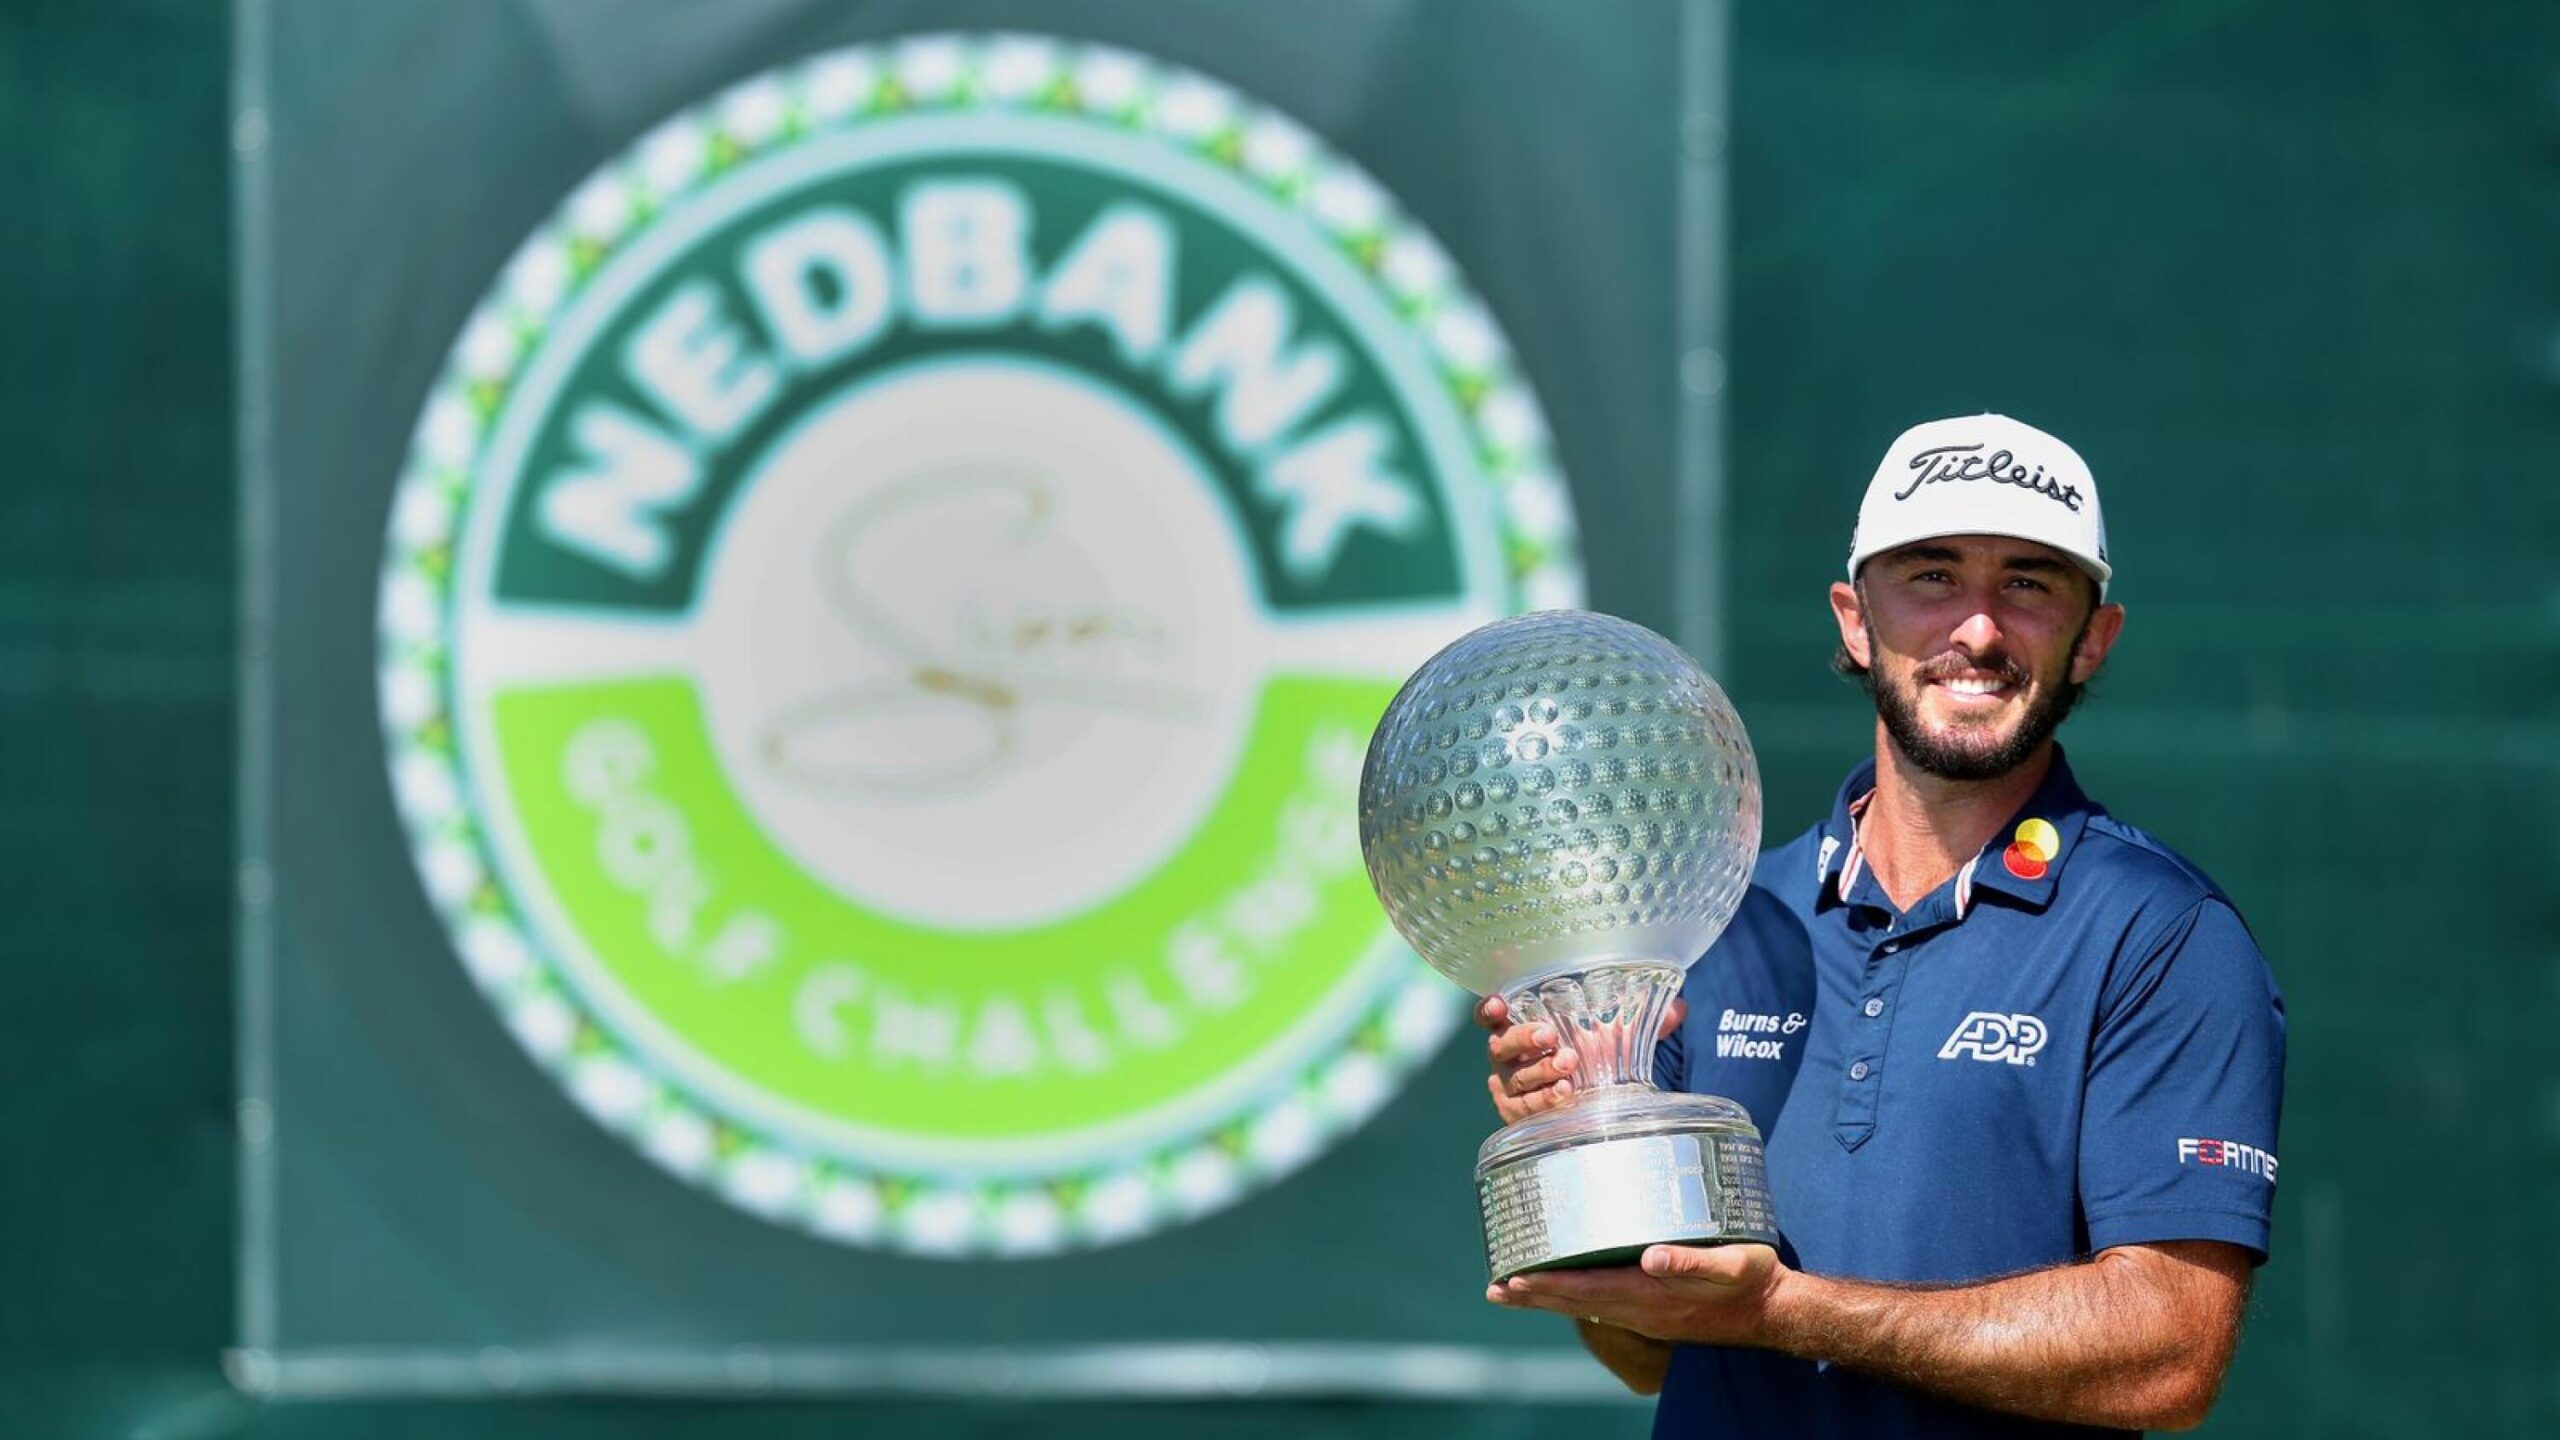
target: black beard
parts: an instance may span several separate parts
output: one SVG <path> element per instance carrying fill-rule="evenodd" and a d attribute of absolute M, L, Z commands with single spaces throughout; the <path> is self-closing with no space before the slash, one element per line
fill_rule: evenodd
<path fill-rule="evenodd" d="M 1927 732 L 1917 715 L 1918 670 L 1910 694 L 1882 681 L 1871 668 L 1861 675 L 1889 737 L 1903 756 L 1923 772 L 1948 781 L 1975 782 L 2001 777 L 2028 761 L 2053 735 L 2075 705 L 2083 687 L 2065 680 L 2035 701 L 2010 737 L 1991 751 L 1968 749 Z M 1870 631 L 1869 654 L 1878 654 Z"/>

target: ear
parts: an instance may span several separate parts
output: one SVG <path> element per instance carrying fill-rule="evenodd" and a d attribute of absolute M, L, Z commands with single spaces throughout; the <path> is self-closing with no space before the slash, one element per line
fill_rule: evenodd
<path fill-rule="evenodd" d="M 1840 634 L 1840 642 L 1852 659 L 1862 666 L 1872 668 L 1873 664 L 1860 596 L 1854 586 L 1846 582 L 1834 582 L 1829 588 L 1829 599 Z"/>
<path fill-rule="evenodd" d="M 2070 676 L 2073 684 L 2084 684 L 2097 674 L 2120 635 L 2126 618 L 2124 607 L 2119 604 L 2103 604 L 2093 613 L 2071 656 Z"/>

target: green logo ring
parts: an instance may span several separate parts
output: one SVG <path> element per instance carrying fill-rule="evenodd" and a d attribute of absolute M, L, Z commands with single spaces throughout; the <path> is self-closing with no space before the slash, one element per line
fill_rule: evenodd
<path fill-rule="evenodd" d="M 751 1211 L 844 1242 L 935 1255 L 1024 1255 L 1119 1241 L 1213 1210 L 1294 1169 L 1375 1112 L 1405 1073 L 1443 1042 L 1461 1014 L 1458 993 L 1408 960 L 1373 976 L 1281 1072 L 1164 1132 L 997 1168 L 825 1145 L 708 1092 L 582 981 L 545 928 L 522 866 L 477 800 L 511 779 L 474 768 L 456 662 L 473 517 L 492 450 L 574 307 L 697 201 L 814 142 L 948 117 L 1003 116 L 1160 146 L 1169 161 L 1250 186 L 1308 242 L 1348 262 L 1407 331 L 1480 476 L 1505 609 L 1577 603 L 1581 587 L 1571 513 L 1535 404 L 1489 317 L 1436 246 L 1361 172 L 1328 154 L 1290 121 L 1206 80 L 1124 52 L 1020 36 L 931 36 L 833 53 L 756 78 L 668 121 L 580 187 L 522 248 L 465 328 L 424 407 L 392 511 L 380 600 L 380 696 L 395 794 L 426 889 L 472 978 L 522 1044 L 585 1110 L 670 1171 Z"/>

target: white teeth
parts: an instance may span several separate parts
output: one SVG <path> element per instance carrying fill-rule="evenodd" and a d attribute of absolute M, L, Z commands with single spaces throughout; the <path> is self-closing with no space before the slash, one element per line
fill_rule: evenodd
<path fill-rule="evenodd" d="M 1984 695 L 1998 693 L 2006 688 L 2005 683 L 1993 679 L 1951 678 L 1942 682 L 1955 693 L 1969 695 Z"/>

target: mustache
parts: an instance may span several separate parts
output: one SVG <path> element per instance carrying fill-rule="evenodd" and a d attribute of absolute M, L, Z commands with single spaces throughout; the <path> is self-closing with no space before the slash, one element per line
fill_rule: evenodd
<path fill-rule="evenodd" d="M 1960 652 L 1948 652 L 1923 663 L 1915 671 L 1915 679 L 1924 683 L 1956 678 L 1971 672 L 1989 672 L 2006 684 L 2022 688 L 2032 680 L 2031 672 L 2013 657 L 2001 652 L 1971 657 Z"/>

